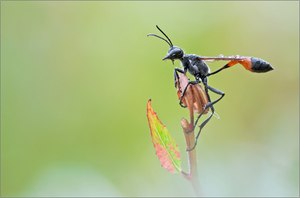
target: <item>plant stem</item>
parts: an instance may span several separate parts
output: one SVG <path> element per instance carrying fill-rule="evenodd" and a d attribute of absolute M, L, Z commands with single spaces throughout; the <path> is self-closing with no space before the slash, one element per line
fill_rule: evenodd
<path fill-rule="evenodd" d="M 182 73 L 178 73 L 176 77 L 176 82 L 177 94 L 181 104 L 183 104 L 189 111 L 190 123 L 185 119 L 181 119 L 181 124 L 186 142 L 187 149 L 188 155 L 188 161 L 189 171 L 190 172 L 186 173 L 182 171 L 182 175 L 189 181 L 190 181 L 192 185 L 197 196 L 200 196 L 199 190 L 199 183 L 197 171 L 197 162 L 196 149 L 191 149 L 195 146 L 194 119 L 194 113 L 200 114 L 204 111 L 204 107 L 208 102 L 206 94 L 199 84 L 195 85 L 193 84 L 189 84 L 190 81 L 186 75 Z"/>
<path fill-rule="evenodd" d="M 183 176 L 189 181 L 190 181 L 192 185 L 197 196 L 201 195 L 200 194 L 199 189 L 199 184 L 197 170 L 197 164 L 196 149 L 194 149 L 190 151 L 187 151 L 188 154 L 188 159 L 189 173 L 182 172 Z M 189 123 L 188 122 L 186 119 L 182 119 L 181 121 L 181 125 L 183 129 L 183 132 L 185 137 L 187 148 L 187 150 L 188 150 L 193 147 L 195 142 L 195 138 L 193 122 Z"/>

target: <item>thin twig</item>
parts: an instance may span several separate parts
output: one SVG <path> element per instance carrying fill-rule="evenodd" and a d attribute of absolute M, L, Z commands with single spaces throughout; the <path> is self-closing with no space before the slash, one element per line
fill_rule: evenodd
<path fill-rule="evenodd" d="M 188 173 L 182 172 L 182 175 L 189 181 L 190 181 L 194 189 L 197 196 L 201 195 L 200 194 L 199 184 L 197 170 L 197 164 L 196 149 L 194 149 L 190 151 L 187 151 L 188 154 L 188 161 L 189 171 Z M 181 125 L 183 129 L 183 132 L 185 137 L 187 148 L 187 150 L 188 150 L 193 147 L 193 146 L 195 142 L 195 137 L 193 128 L 193 123 L 187 123 L 189 122 L 185 119 L 182 119 L 181 121 Z"/>
<path fill-rule="evenodd" d="M 205 102 L 206 102 L 203 96 L 203 91 L 199 85 L 190 85 L 186 90 L 185 95 L 181 98 L 182 90 L 184 90 L 188 83 L 188 79 L 185 75 L 180 73 L 176 82 L 177 88 L 177 92 L 178 98 L 182 100 L 183 104 L 189 109 L 190 123 L 185 119 L 181 119 L 181 124 L 186 142 L 187 148 L 186 146 L 188 156 L 188 160 L 189 172 L 182 172 L 183 177 L 190 181 L 194 189 L 197 196 L 200 196 L 199 182 L 198 178 L 197 169 L 197 160 L 196 149 L 192 149 L 195 144 L 194 121 L 194 113 L 200 113 L 203 109 Z"/>

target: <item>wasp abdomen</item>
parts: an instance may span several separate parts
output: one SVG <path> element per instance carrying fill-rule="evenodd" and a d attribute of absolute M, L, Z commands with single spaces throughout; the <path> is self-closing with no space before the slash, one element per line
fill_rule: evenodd
<path fill-rule="evenodd" d="M 267 72 L 273 70 L 273 67 L 267 62 L 259 58 L 253 57 L 251 57 L 251 71 L 254 72 L 260 73 Z"/>

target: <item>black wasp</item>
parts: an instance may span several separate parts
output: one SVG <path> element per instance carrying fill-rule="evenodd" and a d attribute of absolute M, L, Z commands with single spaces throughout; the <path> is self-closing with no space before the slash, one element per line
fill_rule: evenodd
<path fill-rule="evenodd" d="M 193 150 L 196 146 L 198 138 L 203 127 L 206 125 L 213 115 L 215 110 L 213 105 L 219 101 L 224 97 L 225 93 L 219 90 L 208 85 L 208 77 L 217 73 L 225 69 L 235 65 L 239 63 L 246 69 L 252 72 L 260 73 L 267 72 L 273 70 L 272 66 L 267 62 L 259 58 L 252 57 L 238 56 L 230 56 L 226 57 L 222 56 L 214 57 L 206 57 L 200 56 L 193 54 L 185 54 L 181 48 L 174 46 L 168 36 L 157 26 L 156 26 L 159 31 L 166 37 L 164 38 L 155 34 L 149 34 L 146 36 L 153 36 L 163 40 L 167 43 L 170 47 L 166 56 L 161 60 L 170 60 L 174 63 L 175 60 L 180 60 L 184 70 L 175 67 L 174 74 L 175 79 L 179 79 L 178 72 L 185 74 L 187 71 L 196 78 L 194 81 L 190 81 L 185 88 L 182 93 L 179 104 L 183 107 L 187 107 L 182 104 L 182 99 L 189 85 L 193 84 L 197 84 L 202 82 L 204 86 L 206 95 L 208 102 L 205 106 L 203 111 L 199 115 L 196 120 L 194 126 L 196 126 L 198 121 L 204 112 L 209 108 L 210 108 L 212 112 L 210 116 L 200 124 L 199 131 L 196 136 L 195 145 L 187 151 Z M 218 61 L 216 60 L 230 61 L 219 69 L 211 73 L 208 66 L 205 61 Z M 211 101 L 208 90 L 221 96 L 214 101 Z"/>

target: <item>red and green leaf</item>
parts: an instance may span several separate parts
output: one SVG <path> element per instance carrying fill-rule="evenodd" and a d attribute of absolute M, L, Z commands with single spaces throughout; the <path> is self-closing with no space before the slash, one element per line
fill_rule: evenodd
<path fill-rule="evenodd" d="M 181 172 L 181 164 L 180 153 L 177 145 L 175 141 L 171 136 L 166 127 L 162 123 L 159 119 L 156 113 L 153 109 L 151 105 L 151 100 L 148 100 L 147 107 L 147 116 L 151 134 L 153 144 L 156 151 L 156 154 L 158 157 L 162 166 L 170 172 L 173 173 L 177 172 Z"/>

